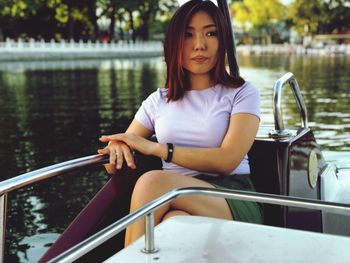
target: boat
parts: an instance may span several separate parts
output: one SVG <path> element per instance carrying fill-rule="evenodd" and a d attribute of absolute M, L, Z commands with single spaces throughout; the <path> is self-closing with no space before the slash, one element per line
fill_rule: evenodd
<path fill-rule="evenodd" d="M 350 169 L 327 163 L 308 123 L 307 110 L 296 77 L 289 71 L 273 83 L 274 127 L 260 127 L 253 145 L 248 154 L 250 162 L 252 178 L 255 184 L 257 193 L 240 191 L 200 188 L 192 188 L 176 189 L 155 200 L 131 214 L 127 214 L 133 186 L 140 175 L 149 170 L 161 168 L 161 162 L 158 158 L 135 153 L 138 169 L 134 171 L 125 167 L 109 180 L 72 222 L 63 233 L 41 258 L 39 262 L 101 262 L 139 262 L 143 260 L 147 262 L 182 262 L 186 261 L 207 262 L 224 262 L 228 261 L 243 262 L 259 261 L 263 262 L 280 261 L 291 261 L 332 262 L 346 261 L 350 259 L 346 249 L 350 246 L 350 225 L 347 218 L 350 214 L 349 183 L 344 183 L 343 177 L 350 175 Z M 177 196 L 200 194 L 260 202 L 264 204 L 264 225 L 259 225 L 201 217 L 178 217 L 170 219 L 156 227 L 152 224 L 153 210 Z M 108 161 L 108 156 L 96 154 L 53 165 L 20 175 L 0 183 L 0 222 L 1 226 L 0 259 L 3 259 L 6 221 L 7 195 L 13 191 L 71 171 L 93 166 L 101 166 Z M 300 127 L 285 129 L 282 108 L 283 90 L 290 86 L 300 111 Z M 142 217 L 146 217 L 145 245 L 142 238 L 123 250 L 124 231 L 127 226 Z M 227 2 L 223 0 L 218 0 L 217 4 L 230 23 Z M 228 55 L 231 72 L 236 66 L 234 56 L 234 42 L 231 51 Z"/>

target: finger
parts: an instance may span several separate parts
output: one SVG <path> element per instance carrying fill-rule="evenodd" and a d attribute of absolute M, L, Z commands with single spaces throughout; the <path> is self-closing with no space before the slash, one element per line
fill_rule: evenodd
<path fill-rule="evenodd" d="M 107 142 L 110 141 L 109 136 L 107 135 L 103 135 L 98 139 L 103 142 Z"/>
<path fill-rule="evenodd" d="M 123 164 L 124 159 L 123 154 L 123 153 L 118 151 L 116 157 L 116 166 L 117 170 L 121 169 Z"/>
<path fill-rule="evenodd" d="M 117 163 L 115 162 L 117 157 L 116 155 L 116 151 L 112 150 L 110 150 L 109 161 L 110 164 L 114 164 L 114 165 Z"/>
<path fill-rule="evenodd" d="M 103 142 L 107 142 L 113 140 L 120 140 L 120 135 L 118 134 L 114 134 L 116 135 L 103 135 L 98 139 Z"/>
<path fill-rule="evenodd" d="M 111 164 L 105 164 L 104 166 L 108 174 L 115 174 L 116 172 L 115 165 Z"/>
<path fill-rule="evenodd" d="M 110 148 L 106 147 L 102 149 L 99 149 L 96 151 L 100 154 L 109 154 L 109 149 Z"/>
<path fill-rule="evenodd" d="M 130 167 L 131 169 L 135 169 L 136 167 L 136 166 L 132 152 L 129 147 L 125 147 L 123 154 L 124 154 L 124 158 L 129 168 Z"/>

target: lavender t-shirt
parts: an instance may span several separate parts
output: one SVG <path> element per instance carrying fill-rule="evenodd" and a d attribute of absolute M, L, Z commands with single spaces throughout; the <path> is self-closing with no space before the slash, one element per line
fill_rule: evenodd
<path fill-rule="evenodd" d="M 227 88 L 219 84 L 213 87 L 202 90 L 193 90 L 187 91 L 182 99 L 175 101 L 167 102 L 166 94 L 167 90 L 163 88 L 158 89 L 154 92 L 144 101 L 135 116 L 135 119 L 148 129 L 154 131 L 159 143 L 174 143 L 176 152 L 176 146 L 207 148 L 220 146 L 223 140 L 229 125 L 230 116 L 237 113 L 247 113 L 255 115 L 260 118 L 260 102 L 259 93 L 256 87 L 249 82 L 245 82 L 240 88 Z M 163 161 L 163 169 L 169 171 L 192 176 L 200 173 L 200 172 L 182 167 L 173 163 L 167 163 Z M 233 170 L 231 174 L 245 174 L 250 173 L 249 165 L 247 156 L 245 156 L 240 165 Z"/>

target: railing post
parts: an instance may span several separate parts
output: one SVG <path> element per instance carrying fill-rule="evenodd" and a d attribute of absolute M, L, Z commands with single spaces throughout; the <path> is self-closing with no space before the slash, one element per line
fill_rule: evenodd
<path fill-rule="evenodd" d="M 7 210 L 7 194 L 4 194 L 0 196 L 0 262 L 4 262 L 5 243 L 6 222 Z"/>
<path fill-rule="evenodd" d="M 159 251 L 160 250 L 155 247 L 154 236 L 154 213 L 152 212 L 148 214 L 147 214 L 145 218 L 145 246 L 142 250 L 142 252 L 149 254 L 155 253 Z"/>

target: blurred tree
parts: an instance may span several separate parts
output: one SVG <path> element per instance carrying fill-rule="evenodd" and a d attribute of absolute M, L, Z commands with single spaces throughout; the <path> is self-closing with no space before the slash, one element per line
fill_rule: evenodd
<path fill-rule="evenodd" d="M 77 0 L 20 0 L 14 1 L 4 0 L 0 0 L 0 17 L 1 27 L 8 37 L 16 38 L 22 36 L 28 37 L 50 39 L 59 35 L 67 39 L 78 39 L 91 34 L 90 32 L 93 27 L 88 14 L 89 9 L 85 2 Z"/>
<path fill-rule="evenodd" d="M 155 19 L 156 15 L 156 14 L 159 10 L 159 1 L 157 0 L 149 0 L 145 1 L 139 0 L 139 5 L 138 10 L 140 13 L 139 17 L 140 19 L 140 25 L 138 31 L 138 33 L 142 40 L 148 40 L 149 38 L 149 25 L 151 21 Z"/>
<path fill-rule="evenodd" d="M 106 39 L 109 41 L 113 40 L 114 33 L 115 29 L 115 23 L 117 7 L 122 9 L 123 1 L 121 0 L 97 0 L 96 4 L 96 8 L 100 10 L 99 15 L 97 15 L 97 24 L 100 24 L 99 28 L 99 32 L 103 34 L 99 36 L 102 40 Z M 104 21 L 103 23 L 98 21 Z M 95 12 L 97 11 L 96 9 Z"/>
<path fill-rule="evenodd" d="M 83 1 L 79 0 L 0 0 L 0 42 L 3 37 L 17 38 L 19 37 L 42 38 L 48 40 L 52 38 L 61 39 L 91 39 L 95 40 L 104 37 L 109 40 L 112 40 L 118 31 L 123 39 L 125 33 L 130 33 L 133 42 L 138 38 L 145 40 L 149 39 L 151 33 L 159 33 L 159 30 L 163 30 L 170 10 L 172 11 L 176 1 L 158 0 L 135 0 L 131 1 L 119 0 L 87 0 Z M 100 29 L 106 25 L 108 28 Z"/>
<path fill-rule="evenodd" d="M 98 18 L 96 13 L 97 5 L 97 1 L 95 0 L 86 0 L 87 11 L 87 15 L 90 22 L 92 26 L 92 30 L 90 36 L 91 39 L 93 40 L 97 40 L 99 37 L 100 31 L 99 33 L 99 28 L 97 22 Z"/>
<path fill-rule="evenodd" d="M 299 34 L 304 35 L 316 33 L 318 32 L 321 21 L 326 19 L 327 14 L 324 14 L 323 5 L 323 0 L 316 0 L 312 1 L 302 0 L 297 0 L 291 4 L 288 15 L 293 23 L 293 27 Z"/>
<path fill-rule="evenodd" d="M 36 13 L 37 9 L 43 5 L 43 1 L 39 0 L 19 0 L 15 1 L 7 0 L 0 0 L 0 14 L 3 16 L 9 16 L 13 18 L 23 18 Z"/>
<path fill-rule="evenodd" d="M 299 33 L 303 35 L 308 34 L 331 33 L 335 33 L 346 32 L 350 30 L 350 4 L 348 0 L 316 0 L 312 1 L 304 0 L 297 0 L 291 4 L 289 11 L 289 16 L 292 20 L 294 29 Z"/>
<path fill-rule="evenodd" d="M 150 36 L 150 32 L 154 33 L 152 26 L 156 27 L 156 31 L 161 28 L 158 23 L 152 23 L 157 19 L 166 17 L 166 14 L 173 10 L 176 2 L 175 0 L 170 1 L 164 0 L 136 0 L 132 1 L 114 0 L 97 0 L 97 6 L 101 10 L 99 18 L 108 18 L 109 23 L 109 29 L 107 33 L 109 39 L 113 39 L 116 23 L 119 22 L 119 26 L 118 31 L 122 33 L 122 39 L 125 31 L 130 32 L 132 41 L 135 41 L 137 37 L 143 40 L 148 40 Z"/>
<path fill-rule="evenodd" d="M 42 5 L 42 1 L 38 0 L 30 0 L 32 1 L 24 0 L 11 1 L 9 0 L 0 0 L 0 26 L 1 24 L 0 31 L 0 37 L 1 39 L 4 31 L 11 32 L 10 37 L 17 37 L 21 33 L 19 29 L 19 25 L 20 21 L 25 19 L 32 15 L 35 15 L 37 11 Z"/>
<path fill-rule="evenodd" d="M 235 21 L 241 22 L 241 25 L 245 31 L 256 31 L 262 36 L 266 36 L 271 39 L 271 35 L 276 31 L 277 24 L 282 20 L 285 20 L 286 14 L 286 7 L 278 0 L 244 0 L 242 1 L 236 1 L 231 4 L 231 13 L 233 14 Z"/>
<path fill-rule="evenodd" d="M 153 37 L 151 38 L 158 39 L 162 39 L 166 30 L 166 26 L 167 26 L 173 14 L 178 7 L 178 2 L 175 0 L 170 1 L 168 0 L 160 0 L 159 3 L 159 10 L 156 15 L 155 18 L 150 21 L 149 28 L 149 35 Z"/>
<path fill-rule="evenodd" d="M 125 32 L 125 25 L 128 24 L 129 28 L 132 32 L 132 38 L 135 42 L 134 14 L 132 13 L 137 9 L 138 5 L 138 1 L 111 0 L 97 0 L 97 7 L 100 11 L 99 13 L 98 19 L 107 19 L 108 23 L 108 28 L 105 33 L 106 33 L 106 38 L 110 41 L 114 39 L 115 33 L 116 23 L 119 22 L 119 27 L 120 27 L 118 31 Z M 121 34 L 121 37 L 124 38 L 124 34 Z"/>
<path fill-rule="evenodd" d="M 349 0 L 332 0 L 327 3 L 325 3 L 327 10 L 328 8 L 327 13 L 331 14 L 330 25 L 331 23 L 331 28 L 329 28 L 328 32 L 349 32 L 350 30 L 350 4 Z"/>
<path fill-rule="evenodd" d="M 78 0 L 47 0 L 47 5 L 55 11 L 55 18 L 59 25 L 60 30 L 67 39 L 74 39 L 76 40 L 90 38 L 96 31 L 94 27 L 94 21 L 91 21 L 91 12 L 96 12 L 91 10 L 88 8 L 95 7 L 91 0 L 87 2 Z"/>

